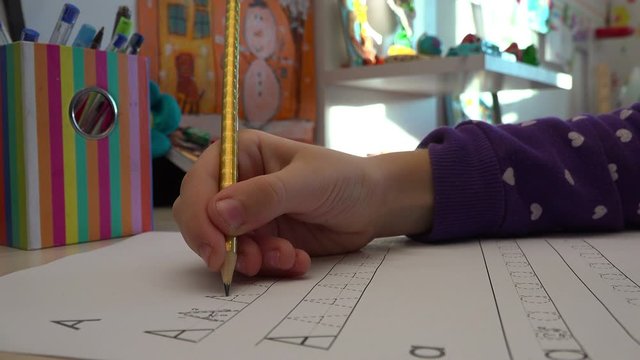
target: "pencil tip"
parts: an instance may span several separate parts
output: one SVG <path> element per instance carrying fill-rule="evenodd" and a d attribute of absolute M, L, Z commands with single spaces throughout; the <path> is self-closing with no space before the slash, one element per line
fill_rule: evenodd
<path fill-rule="evenodd" d="M 230 286 L 230 284 L 224 284 L 225 296 L 229 296 Z"/>

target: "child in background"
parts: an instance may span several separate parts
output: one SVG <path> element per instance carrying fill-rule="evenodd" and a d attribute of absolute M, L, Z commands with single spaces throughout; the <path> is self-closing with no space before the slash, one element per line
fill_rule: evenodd
<path fill-rule="evenodd" d="M 407 234 L 420 241 L 441 241 L 480 237 L 526 236 L 551 232 L 610 231 L 640 227 L 640 103 L 629 108 L 598 116 L 584 115 L 565 121 L 555 118 L 539 119 L 519 124 L 494 126 L 480 122 L 466 122 L 454 128 L 438 128 L 423 140 L 416 151 L 392 153 L 368 158 L 356 157 L 317 146 L 295 142 L 256 131 L 242 131 L 239 135 L 239 183 L 218 192 L 219 142 L 210 146 L 183 180 L 180 195 L 174 204 L 174 216 L 188 245 L 203 258 L 210 270 L 219 271 L 224 259 L 224 234 L 239 235 L 237 271 L 246 275 L 299 276 L 309 269 L 311 256 L 335 254 L 358 250 L 377 237 Z"/>

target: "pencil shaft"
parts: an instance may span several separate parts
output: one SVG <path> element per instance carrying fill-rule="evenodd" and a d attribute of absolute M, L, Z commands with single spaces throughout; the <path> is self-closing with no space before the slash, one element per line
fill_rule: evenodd
<path fill-rule="evenodd" d="M 238 38 L 239 34 L 239 0 L 227 0 L 227 6 L 225 40 L 224 64 L 223 77 L 223 96 L 221 146 L 222 144 L 220 175 L 220 189 L 225 188 L 237 182 L 237 142 L 238 120 L 238 73 L 237 69 L 239 60 Z"/>
<path fill-rule="evenodd" d="M 219 188 L 223 189 L 237 182 L 237 157 L 238 147 L 237 143 L 238 121 L 238 82 L 239 48 L 240 0 L 227 0 L 226 4 L 224 61 L 223 78 L 223 90 L 221 138 L 220 169 Z M 222 269 L 223 281 L 227 286 L 231 283 L 236 256 L 225 256 L 225 264 Z M 225 241 L 225 247 L 227 254 L 236 252 L 236 236 L 226 236 Z M 234 264 L 228 264 L 231 260 Z"/>

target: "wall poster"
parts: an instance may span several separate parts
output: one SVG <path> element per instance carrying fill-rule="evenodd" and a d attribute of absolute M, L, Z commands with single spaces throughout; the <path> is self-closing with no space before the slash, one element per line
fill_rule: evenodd
<path fill-rule="evenodd" d="M 313 43 L 313 16 L 310 0 L 241 0 L 239 88 L 239 116 L 242 127 L 260 129 L 305 142 L 313 142 L 313 133 L 316 114 L 316 98 Z M 139 29 L 146 39 L 142 53 L 151 58 L 150 77 L 158 82 L 162 91 L 174 95 L 184 114 L 207 115 L 221 113 L 224 40 L 225 0 L 138 0 L 138 19 Z"/>

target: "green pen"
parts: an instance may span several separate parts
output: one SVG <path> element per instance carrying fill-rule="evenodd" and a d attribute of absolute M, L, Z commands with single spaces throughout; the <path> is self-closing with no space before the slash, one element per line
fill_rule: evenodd
<path fill-rule="evenodd" d="M 124 37 L 128 39 L 133 29 L 133 22 L 129 19 L 125 17 L 121 17 L 115 29 L 113 37 L 114 38 L 119 34 L 123 35 Z"/>
<path fill-rule="evenodd" d="M 113 29 L 112 33 L 112 37 L 114 37 L 117 32 L 116 30 L 122 18 L 131 19 L 131 12 L 128 6 L 120 6 L 117 11 Z M 128 37 L 130 35 L 128 34 L 124 34 Z"/>

